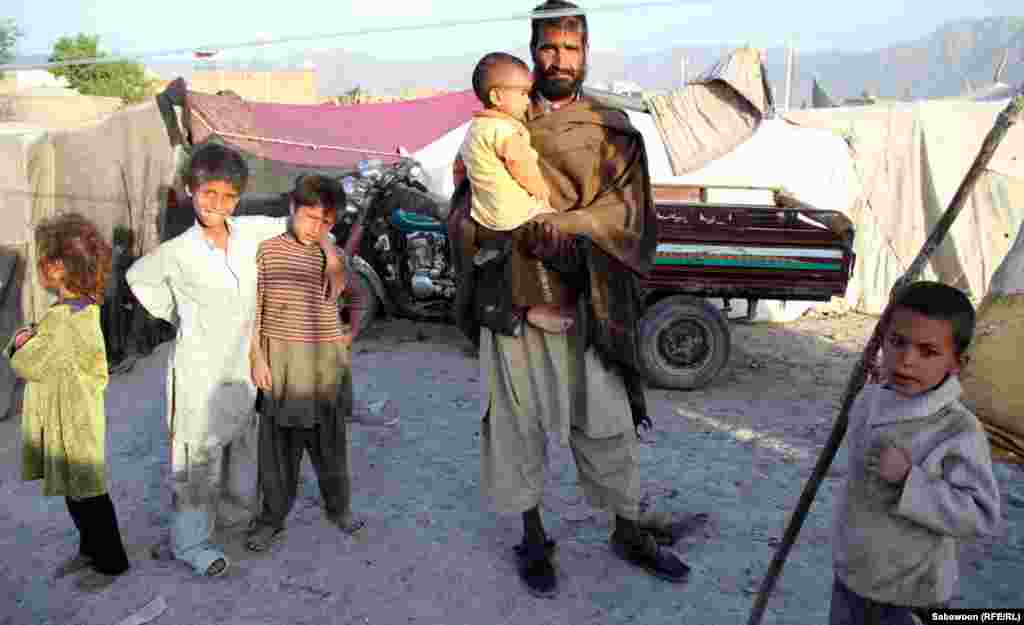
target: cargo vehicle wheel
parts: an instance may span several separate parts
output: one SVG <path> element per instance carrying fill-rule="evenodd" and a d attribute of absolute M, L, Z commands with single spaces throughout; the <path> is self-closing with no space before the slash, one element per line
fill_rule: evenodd
<path fill-rule="evenodd" d="M 728 323 L 719 310 L 702 299 L 678 295 L 662 299 L 646 310 L 640 322 L 640 357 L 651 386 L 680 389 L 695 389 L 705 386 L 716 376 L 728 361 L 730 348 L 730 334 Z"/>

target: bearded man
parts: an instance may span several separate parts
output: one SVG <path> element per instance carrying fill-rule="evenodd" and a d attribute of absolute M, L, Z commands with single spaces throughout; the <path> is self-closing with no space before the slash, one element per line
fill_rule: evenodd
<path fill-rule="evenodd" d="M 636 325 L 640 310 L 639 276 L 651 270 L 656 242 L 656 223 L 643 138 L 622 112 L 581 95 L 587 68 L 588 36 L 585 15 L 533 19 L 531 48 L 535 81 L 526 123 L 557 214 L 543 214 L 513 233 L 505 280 L 497 281 L 519 310 L 554 296 L 577 311 L 573 325 L 566 333 L 551 333 L 524 323 L 510 333 L 505 326 L 480 323 L 479 289 L 494 289 L 494 281 L 476 283 L 473 261 L 488 235 L 468 218 L 469 181 L 462 182 L 454 197 L 449 226 L 455 249 L 453 260 L 460 277 L 456 319 L 461 329 L 479 346 L 481 375 L 489 390 L 488 407 L 482 422 L 482 486 L 500 513 L 522 514 L 525 537 L 516 548 L 520 576 L 531 594 L 554 597 L 558 581 L 551 559 L 555 543 L 546 535 L 539 509 L 543 495 L 548 433 L 572 449 L 582 490 L 591 506 L 611 510 L 616 517 L 610 543 L 615 555 L 671 582 L 685 582 L 690 568 L 638 525 L 639 491 L 636 427 L 649 425 L 639 372 Z M 579 8 L 562 0 L 548 0 L 534 12 Z M 543 281 L 543 294 L 536 273 L 539 258 L 557 280 Z"/>

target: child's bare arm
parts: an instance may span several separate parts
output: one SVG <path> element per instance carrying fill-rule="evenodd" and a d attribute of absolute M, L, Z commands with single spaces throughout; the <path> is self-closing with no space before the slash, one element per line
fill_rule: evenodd
<path fill-rule="evenodd" d="M 987 439 L 981 430 L 962 433 L 943 443 L 918 465 L 912 465 L 903 484 L 901 497 L 894 512 L 944 535 L 964 538 L 994 533 L 1000 517 L 1000 492 L 992 470 Z"/>
<path fill-rule="evenodd" d="M 529 193 L 536 198 L 546 203 L 550 203 L 550 191 L 539 169 L 536 153 L 524 135 L 517 133 L 507 137 L 501 146 L 499 155 L 503 160 L 511 176 Z"/>
<path fill-rule="evenodd" d="M 175 303 L 168 280 L 173 267 L 171 246 L 165 243 L 133 263 L 126 273 L 126 280 L 136 300 L 153 316 L 174 323 Z"/>
<path fill-rule="evenodd" d="M 271 388 L 272 380 L 267 359 L 263 351 L 262 338 L 262 319 L 265 290 L 265 283 L 263 254 L 262 248 L 257 256 L 257 294 L 256 311 L 253 325 L 250 352 L 251 375 L 254 383 L 260 389 L 267 390 Z"/>

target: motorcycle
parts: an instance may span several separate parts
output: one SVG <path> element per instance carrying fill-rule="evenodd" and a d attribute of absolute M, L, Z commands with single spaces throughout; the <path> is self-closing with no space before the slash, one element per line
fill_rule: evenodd
<path fill-rule="evenodd" d="M 456 287 L 454 270 L 449 261 L 449 242 L 445 226 L 449 207 L 448 200 L 429 191 L 423 169 L 414 159 L 403 157 L 394 163 L 385 165 L 381 160 L 364 160 L 358 164 L 355 172 L 341 179 L 348 200 L 333 232 L 339 243 L 343 241 L 346 255 L 350 260 L 353 278 L 349 293 L 349 319 L 355 336 L 362 334 L 382 312 L 390 316 L 429 321 L 451 320 Z"/>

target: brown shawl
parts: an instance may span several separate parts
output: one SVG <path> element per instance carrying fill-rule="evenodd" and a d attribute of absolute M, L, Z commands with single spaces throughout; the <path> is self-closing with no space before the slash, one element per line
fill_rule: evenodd
<path fill-rule="evenodd" d="M 656 222 L 643 137 L 631 124 L 623 111 L 605 106 L 586 97 L 541 116 L 534 112 L 528 122 L 532 143 L 540 158 L 540 168 L 551 190 L 551 204 L 560 214 L 541 218 L 556 224 L 564 233 L 584 236 L 620 264 L 639 274 L 646 274 L 652 267 L 656 243 Z"/>
<path fill-rule="evenodd" d="M 532 110 L 528 123 L 532 142 L 540 157 L 540 167 L 551 190 L 551 204 L 560 213 L 537 218 L 557 225 L 563 233 L 579 237 L 584 241 L 586 264 L 585 297 L 590 303 L 580 310 L 590 318 L 582 320 L 592 341 L 604 357 L 639 373 L 637 325 L 641 306 L 638 277 L 649 272 L 653 264 L 657 235 L 655 214 L 643 137 L 632 125 L 624 112 L 585 98 L 544 115 Z"/>

